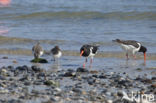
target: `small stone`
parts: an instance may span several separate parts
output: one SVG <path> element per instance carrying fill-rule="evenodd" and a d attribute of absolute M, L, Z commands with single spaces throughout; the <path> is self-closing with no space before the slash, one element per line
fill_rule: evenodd
<path fill-rule="evenodd" d="M 63 75 L 66 77 L 71 77 L 76 76 L 76 74 L 73 70 L 69 70 Z"/>
<path fill-rule="evenodd" d="M 11 61 L 14 63 L 19 63 L 15 60 Z"/>
<path fill-rule="evenodd" d="M 7 59 L 9 58 L 5 56 L 3 57 L 1 58 L 3 59 Z"/>
<path fill-rule="evenodd" d="M 86 91 L 82 91 L 82 95 L 86 95 L 88 93 Z"/>
<path fill-rule="evenodd" d="M 72 91 L 78 93 L 82 93 L 82 91 L 81 90 L 77 88 L 73 88 Z"/>
<path fill-rule="evenodd" d="M 4 87 L 0 87 L 0 93 L 3 94 L 10 92 L 8 90 L 3 88 Z"/>
<path fill-rule="evenodd" d="M 143 80 L 142 81 L 142 82 L 151 84 L 152 82 L 152 80 L 150 79 L 145 79 Z"/>
<path fill-rule="evenodd" d="M 106 79 L 107 77 L 103 75 L 100 75 L 99 78 L 102 79 Z"/>
<path fill-rule="evenodd" d="M 89 71 L 85 68 L 83 68 L 79 67 L 78 69 L 77 67 L 77 72 L 84 72 L 88 73 Z"/>
<path fill-rule="evenodd" d="M 31 85 L 31 82 L 27 81 L 23 83 L 25 84 L 24 85 L 28 86 Z"/>
<path fill-rule="evenodd" d="M 93 72 L 93 70 L 89 72 L 92 74 L 97 74 L 99 72 L 95 70 Z"/>
<path fill-rule="evenodd" d="M 120 91 L 118 92 L 117 93 L 117 94 L 119 97 L 123 97 L 123 93 Z"/>
<path fill-rule="evenodd" d="M 59 83 L 52 80 L 48 80 L 44 82 L 45 85 L 50 86 L 58 87 L 59 85 Z"/>
<path fill-rule="evenodd" d="M 42 70 L 36 66 L 32 66 L 32 68 L 31 66 L 32 70 L 36 72 L 40 72 Z"/>
<path fill-rule="evenodd" d="M 7 73 L 7 70 L 5 69 L 1 69 L 2 74 L 3 73 Z"/>
<path fill-rule="evenodd" d="M 152 88 L 156 88 L 156 84 L 152 84 L 151 86 Z"/>
<path fill-rule="evenodd" d="M 25 71 L 25 68 L 21 67 L 23 66 L 19 66 L 15 68 L 17 69 L 15 70 L 24 71 Z"/>
<path fill-rule="evenodd" d="M 150 79 L 155 81 L 156 79 L 156 77 L 153 77 Z"/>
<path fill-rule="evenodd" d="M 56 88 L 54 89 L 58 92 L 59 92 L 63 91 L 59 88 Z"/>
<path fill-rule="evenodd" d="M 142 69 L 140 68 L 135 69 L 138 71 L 142 71 Z"/>

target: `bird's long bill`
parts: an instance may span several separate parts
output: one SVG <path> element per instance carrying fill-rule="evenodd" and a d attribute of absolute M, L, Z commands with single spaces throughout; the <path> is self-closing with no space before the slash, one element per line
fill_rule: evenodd
<path fill-rule="evenodd" d="M 146 63 L 146 53 L 144 53 L 144 63 Z"/>
<path fill-rule="evenodd" d="M 83 49 L 80 54 L 81 57 L 84 52 Z"/>

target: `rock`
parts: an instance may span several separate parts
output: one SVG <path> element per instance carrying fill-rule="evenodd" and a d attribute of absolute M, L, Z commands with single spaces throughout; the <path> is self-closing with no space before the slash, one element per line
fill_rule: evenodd
<path fill-rule="evenodd" d="M 38 63 L 48 63 L 48 61 L 47 60 L 42 58 L 37 58 L 39 59 L 34 59 L 29 62 Z"/>
<path fill-rule="evenodd" d="M 21 81 L 29 80 L 28 76 L 25 76 L 21 78 L 18 80 Z"/>
<path fill-rule="evenodd" d="M 156 84 L 152 84 L 151 87 L 156 89 Z"/>
<path fill-rule="evenodd" d="M 66 77 L 71 77 L 76 76 L 76 72 L 75 74 L 74 70 L 68 69 L 66 73 L 63 75 Z"/>
<path fill-rule="evenodd" d="M 54 89 L 58 92 L 61 92 L 62 90 L 61 89 L 57 87 L 57 88 Z"/>
<path fill-rule="evenodd" d="M 12 72 L 14 72 L 15 68 L 14 67 L 10 65 L 11 66 L 6 67 Z"/>
<path fill-rule="evenodd" d="M 100 77 L 98 78 L 102 79 L 106 79 L 107 77 L 103 74 L 102 74 L 98 76 Z"/>
<path fill-rule="evenodd" d="M 50 100 L 51 102 L 49 103 L 53 102 L 51 103 L 55 102 L 58 102 L 60 99 L 60 97 L 56 96 L 55 97 L 51 97 Z"/>
<path fill-rule="evenodd" d="M 156 81 L 156 77 L 153 77 L 150 79 Z"/>
<path fill-rule="evenodd" d="M 23 67 L 24 66 L 19 66 L 15 68 L 17 69 L 16 70 L 22 71 L 26 71 L 27 70 L 25 66 Z"/>
<path fill-rule="evenodd" d="M 0 72 L 2 74 L 6 74 L 7 72 L 7 70 L 5 69 L 1 69 Z"/>
<path fill-rule="evenodd" d="M 28 86 L 32 84 L 31 83 L 30 81 L 26 81 L 25 80 L 24 85 Z"/>
<path fill-rule="evenodd" d="M 59 82 L 57 82 L 52 80 L 48 80 L 44 82 L 44 85 L 50 86 L 59 87 Z"/>
<path fill-rule="evenodd" d="M 152 80 L 150 79 L 146 79 L 148 78 L 141 80 L 141 82 L 149 84 L 153 83 L 152 82 Z"/>
<path fill-rule="evenodd" d="M 118 91 L 117 94 L 119 97 L 123 97 L 123 95 L 122 91 Z"/>
<path fill-rule="evenodd" d="M 11 61 L 16 64 L 17 63 L 19 63 L 15 60 Z"/>
<path fill-rule="evenodd" d="M 90 78 L 89 80 L 88 78 L 88 83 L 89 85 L 93 85 L 95 83 L 95 79 Z"/>
<path fill-rule="evenodd" d="M 82 91 L 81 90 L 77 88 L 73 88 L 72 91 L 76 93 L 80 93 L 81 95 Z"/>
<path fill-rule="evenodd" d="M 96 74 L 92 75 L 92 77 L 97 78 L 98 78 L 98 75 L 94 75 Z"/>
<path fill-rule="evenodd" d="M 33 66 L 31 67 L 34 72 L 40 72 L 42 70 L 36 66 Z"/>
<path fill-rule="evenodd" d="M 93 72 L 93 70 L 89 72 L 92 74 L 98 74 L 98 71 L 94 70 Z"/>
<path fill-rule="evenodd" d="M 78 70 L 75 72 L 82 72 L 89 73 L 89 71 L 85 68 L 80 67 L 76 69 Z"/>
<path fill-rule="evenodd" d="M 3 87 L 0 87 L 0 94 L 4 94 L 9 92 L 8 89 L 4 89 Z"/>
<path fill-rule="evenodd" d="M 0 80 L 6 80 L 6 77 L 5 77 L 1 75 L 0 76 Z"/>
<path fill-rule="evenodd" d="M 138 71 L 142 71 L 142 69 L 140 68 L 135 69 Z"/>
<path fill-rule="evenodd" d="M 5 56 L 3 57 L 1 58 L 3 59 L 7 59 L 9 58 Z"/>

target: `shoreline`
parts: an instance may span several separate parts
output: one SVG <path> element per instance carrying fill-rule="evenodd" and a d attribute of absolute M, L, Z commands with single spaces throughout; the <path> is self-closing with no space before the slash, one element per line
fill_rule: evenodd
<path fill-rule="evenodd" d="M 28 49 L 21 49 L 19 48 L 15 50 L 9 49 L 0 49 L 0 55 L 19 55 L 32 56 L 32 51 Z M 125 59 L 125 52 L 121 52 L 105 51 L 106 52 L 102 51 L 104 52 L 98 52 L 95 56 L 95 58 L 116 58 Z M 80 55 L 78 51 L 74 51 L 64 50 L 61 52 L 63 52 L 63 56 L 78 56 Z M 147 60 L 156 60 L 156 53 L 147 53 Z M 142 53 L 137 53 L 136 56 L 137 60 L 143 59 L 143 57 Z M 45 55 L 50 55 L 49 51 L 45 51 Z"/>

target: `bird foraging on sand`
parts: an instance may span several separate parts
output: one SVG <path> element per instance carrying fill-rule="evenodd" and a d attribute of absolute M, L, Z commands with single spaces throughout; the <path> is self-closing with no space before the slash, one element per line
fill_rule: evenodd
<path fill-rule="evenodd" d="M 80 49 L 80 56 L 82 56 L 86 58 L 86 59 L 83 65 L 83 68 L 85 68 L 85 65 L 87 62 L 88 57 L 92 58 L 90 60 L 90 66 L 89 67 L 91 68 L 93 60 L 93 58 L 97 52 L 98 48 L 98 46 L 88 45 L 83 45 Z"/>
<path fill-rule="evenodd" d="M 40 58 L 40 56 L 42 56 L 44 52 L 41 46 L 40 45 L 39 41 L 37 44 L 32 47 L 32 51 L 34 55 L 35 60 L 36 59 Z"/>
<path fill-rule="evenodd" d="M 51 52 L 53 56 L 54 60 L 54 61 L 62 56 L 62 53 L 60 48 L 58 47 L 60 46 L 55 46 L 55 47 L 51 49 Z"/>
<path fill-rule="evenodd" d="M 113 42 L 117 42 L 119 45 L 120 43 L 120 45 L 125 52 L 126 50 L 126 55 L 128 61 L 128 58 L 129 60 L 128 55 L 130 52 L 133 56 L 135 60 L 136 58 L 136 54 L 135 56 L 136 52 L 142 52 L 144 55 L 144 64 L 146 61 L 146 56 L 147 48 L 143 46 L 142 45 L 140 42 L 133 40 L 125 40 L 115 39 L 117 40 L 113 40 Z"/>

